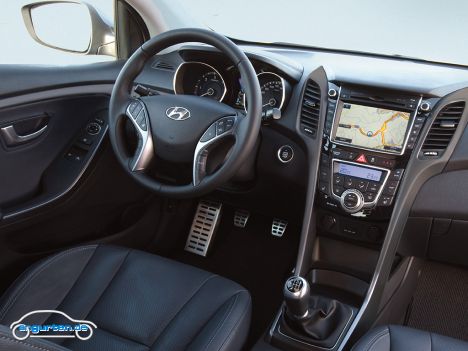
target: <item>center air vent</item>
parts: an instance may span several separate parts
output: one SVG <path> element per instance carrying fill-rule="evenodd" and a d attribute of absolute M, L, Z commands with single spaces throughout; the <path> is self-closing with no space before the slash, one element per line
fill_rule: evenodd
<path fill-rule="evenodd" d="M 421 149 L 426 157 L 427 156 L 437 157 L 443 154 L 443 153 L 450 143 L 457 128 L 464 111 L 465 106 L 465 102 L 455 102 L 445 106 L 439 113 L 433 122 L 427 136 Z"/>
<path fill-rule="evenodd" d="M 320 105 L 321 97 L 320 88 L 317 83 L 312 80 L 309 80 L 306 86 L 302 102 L 301 110 L 300 121 L 301 130 L 314 137 L 316 136 L 319 123 L 320 115 Z"/>

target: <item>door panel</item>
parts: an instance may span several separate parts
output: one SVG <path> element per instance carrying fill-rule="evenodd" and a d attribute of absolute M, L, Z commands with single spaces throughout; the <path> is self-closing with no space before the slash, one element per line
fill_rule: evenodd
<path fill-rule="evenodd" d="M 121 66 L 119 62 L 110 64 L 93 64 L 78 67 L 0 66 L 1 81 L 0 86 L 0 277 L 0 294 L 25 267 L 42 257 L 71 246 L 94 242 L 122 244 L 142 248 L 151 241 L 159 218 L 159 200 L 131 179 L 117 162 L 107 136 L 107 114 L 111 88 Z"/>

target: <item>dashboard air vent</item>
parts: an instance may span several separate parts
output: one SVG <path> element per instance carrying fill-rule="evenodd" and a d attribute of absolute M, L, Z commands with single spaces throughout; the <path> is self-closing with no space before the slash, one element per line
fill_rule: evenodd
<path fill-rule="evenodd" d="M 172 64 L 162 61 L 158 60 L 159 61 L 155 61 L 152 65 L 152 68 L 157 69 L 172 71 L 174 71 L 175 68 L 174 67 Z"/>
<path fill-rule="evenodd" d="M 304 93 L 301 108 L 300 122 L 301 130 L 314 137 L 316 136 L 319 123 L 320 115 L 320 105 L 321 97 L 320 88 L 317 83 L 310 79 L 307 83 Z"/>
<path fill-rule="evenodd" d="M 465 102 L 455 102 L 450 104 L 449 104 L 442 109 L 434 120 L 422 147 L 422 150 L 425 156 L 440 156 L 445 150 L 449 144 L 457 128 L 465 107 Z"/>

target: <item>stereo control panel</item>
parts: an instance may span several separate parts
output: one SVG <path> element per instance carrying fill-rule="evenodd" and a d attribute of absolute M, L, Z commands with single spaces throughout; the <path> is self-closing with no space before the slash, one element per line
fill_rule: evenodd
<path fill-rule="evenodd" d="M 362 217 L 371 216 L 377 209 L 381 213 L 389 213 L 393 205 L 411 153 L 415 146 L 434 102 L 421 97 L 386 91 L 377 93 L 364 88 L 330 85 L 326 122 L 324 127 L 323 144 L 320 162 L 318 187 L 320 204 L 325 208 L 339 211 L 345 214 Z"/>

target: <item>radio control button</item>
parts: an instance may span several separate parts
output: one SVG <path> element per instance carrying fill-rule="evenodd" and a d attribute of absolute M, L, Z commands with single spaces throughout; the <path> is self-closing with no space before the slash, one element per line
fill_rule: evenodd
<path fill-rule="evenodd" d="M 363 192 L 365 192 L 367 190 L 368 182 L 366 181 L 364 181 L 360 180 L 362 181 L 358 181 L 356 185 L 357 189 Z"/>
<path fill-rule="evenodd" d="M 343 187 L 339 185 L 334 185 L 333 188 L 333 193 L 338 196 L 341 196 L 345 190 L 344 187 Z"/>
<path fill-rule="evenodd" d="M 401 180 L 402 177 L 404 172 L 404 169 L 395 169 L 391 175 L 390 179 L 397 181 Z"/>
<path fill-rule="evenodd" d="M 378 163 L 378 157 L 374 156 L 367 156 L 368 163 L 374 165 Z"/>
<path fill-rule="evenodd" d="M 378 205 L 383 206 L 390 206 L 392 204 L 393 198 L 392 196 L 382 195 L 379 200 Z"/>
<path fill-rule="evenodd" d="M 378 192 L 380 188 L 380 184 L 375 182 L 370 182 L 367 188 L 367 191 L 372 193 L 376 193 Z"/>
<path fill-rule="evenodd" d="M 347 152 L 339 149 L 333 149 L 332 151 L 332 155 L 337 158 L 344 159 L 348 158 L 347 157 Z"/>
<path fill-rule="evenodd" d="M 365 192 L 364 197 L 365 202 L 374 202 L 375 198 L 376 198 L 376 194 L 374 193 L 366 193 Z"/>
<path fill-rule="evenodd" d="M 351 161 L 352 161 L 357 157 L 358 153 L 356 152 L 347 152 L 347 159 Z"/>
<path fill-rule="evenodd" d="M 329 194 L 329 187 L 328 183 L 323 182 L 319 182 L 319 191 L 326 194 Z"/>
<path fill-rule="evenodd" d="M 344 187 L 347 188 L 354 188 L 355 183 L 354 182 L 353 178 L 349 177 L 346 177 L 344 183 Z"/>
<path fill-rule="evenodd" d="M 329 172 L 328 168 L 324 167 L 321 167 L 319 173 L 320 171 L 320 179 L 327 181 L 329 181 Z"/>
<path fill-rule="evenodd" d="M 355 213 L 361 210 L 364 204 L 364 199 L 363 194 L 359 191 L 355 189 L 347 189 L 342 195 L 340 201 L 342 208 L 347 212 L 351 213 Z"/>
<path fill-rule="evenodd" d="M 387 195 L 391 196 L 395 195 L 397 188 L 397 186 L 391 185 L 387 185 L 385 189 L 384 190 L 384 194 Z"/>
<path fill-rule="evenodd" d="M 336 185 L 343 185 L 344 183 L 344 176 L 336 174 L 333 177 L 333 183 Z"/>

